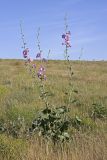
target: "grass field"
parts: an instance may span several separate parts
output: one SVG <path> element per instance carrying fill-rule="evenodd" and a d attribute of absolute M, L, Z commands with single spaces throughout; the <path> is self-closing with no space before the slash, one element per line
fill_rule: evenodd
<path fill-rule="evenodd" d="M 89 116 L 89 112 L 92 107 L 92 104 L 95 103 L 99 104 L 107 108 L 107 61 L 101 61 L 98 62 L 94 61 L 90 62 L 88 61 L 71 61 L 74 74 L 72 78 L 72 83 L 75 89 L 78 90 L 78 94 L 72 94 L 72 98 L 77 100 L 76 103 L 72 103 L 70 106 L 70 111 L 69 116 L 72 117 L 78 116 L 85 121 L 91 126 L 91 129 L 87 129 L 84 131 L 80 130 L 78 131 L 74 129 L 70 128 L 69 131 L 72 137 L 70 142 L 68 143 L 54 145 L 50 142 L 47 143 L 43 138 L 35 135 L 29 138 L 15 138 L 8 134 L 4 133 L 0 134 L 0 160 L 107 160 L 107 119 L 100 119 L 92 120 Z M 19 117 L 23 118 L 26 127 L 30 127 L 31 124 L 40 110 L 44 107 L 44 102 L 39 98 L 40 92 L 38 85 L 35 81 L 27 71 L 24 65 L 24 61 L 20 60 L 2 60 L 1 58 L 0 63 L 0 124 L 4 123 L 4 124 L 10 121 L 16 121 Z M 66 90 L 69 89 L 68 80 L 68 73 L 67 66 L 65 61 L 49 61 L 45 64 L 46 68 L 47 79 L 45 83 L 45 87 L 46 91 L 49 91 L 50 95 L 48 99 L 49 103 L 56 107 L 66 105 L 67 101 L 67 98 L 65 94 Z M 40 62 L 36 62 L 38 66 Z"/>

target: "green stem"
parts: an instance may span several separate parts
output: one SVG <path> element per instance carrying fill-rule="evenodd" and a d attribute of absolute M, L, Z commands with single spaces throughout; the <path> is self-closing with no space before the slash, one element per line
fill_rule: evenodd
<path fill-rule="evenodd" d="M 46 106 L 47 109 L 49 106 L 49 104 L 47 98 L 47 94 L 44 87 L 44 83 L 43 82 L 41 78 L 40 85 L 41 97 L 43 100 Z"/>

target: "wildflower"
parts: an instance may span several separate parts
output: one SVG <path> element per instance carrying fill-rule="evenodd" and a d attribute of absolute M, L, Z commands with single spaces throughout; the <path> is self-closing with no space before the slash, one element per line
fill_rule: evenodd
<path fill-rule="evenodd" d="M 36 58 L 41 58 L 41 53 L 37 53 Z"/>
<path fill-rule="evenodd" d="M 67 47 L 71 47 L 70 42 L 71 41 L 65 40 L 65 44 Z"/>
<path fill-rule="evenodd" d="M 66 35 L 64 34 L 63 33 L 62 38 L 64 38 L 65 40 Z"/>
<path fill-rule="evenodd" d="M 46 80 L 45 69 L 43 66 L 41 66 L 38 71 L 37 75 L 39 79 L 44 80 L 42 79 Z"/>
<path fill-rule="evenodd" d="M 71 47 L 70 42 L 70 36 L 71 34 L 69 30 L 68 32 L 65 33 L 67 34 L 63 34 L 62 37 L 64 39 L 64 43 L 63 41 L 62 45 L 66 45 L 66 47 Z"/>
<path fill-rule="evenodd" d="M 38 54 L 37 52 L 36 58 L 41 58 L 41 50 Z"/>
<path fill-rule="evenodd" d="M 39 71 L 45 72 L 45 69 L 42 65 L 39 69 Z"/>
<path fill-rule="evenodd" d="M 69 41 L 70 38 L 68 33 L 66 33 L 65 40 L 68 41 Z"/>
<path fill-rule="evenodd" d="M 23 52 L 23 57 L 25 58 L 29 57 L 28 56 L 29 49 L 27 47 Z"/>

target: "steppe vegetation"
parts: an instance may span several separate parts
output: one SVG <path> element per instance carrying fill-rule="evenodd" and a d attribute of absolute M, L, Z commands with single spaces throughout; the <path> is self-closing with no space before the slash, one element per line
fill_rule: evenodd
<path fill-rule="evenodd" d="M 72 77 L 72 84 L 75 90 L 72 93 L 71 100 L 69 104 L 69 112 L 65 113 L 68 121 L 70 121 L 69 128 L 67 128 L 67 133 L 69 133 L 69 140 L 65 141 L 58 141 L 57 143 L 53 143 L 51 140 L 47 140 L 44 136 L 37 134 L 34 132 L 29 133 L 33 122 L 37 118 L 39 113 L 45 109 L 45 105 L 43 101 L 40 96 L 41 95 L 40 88 L 38 84 L 28 71 L 26 73 L 25 60 L 4 60 L 0 59 L 0 126 L 0 159 L 3 160 L 66 160 L 107 160 L 107 61 L 95 61 L 91 62 L 87 61 L 71 61 L 72 67 L 74 74 Z M 68 106 L 68 92 L 69 88 L 68 79 L 69 79 L 67 65 L 66 61 L 54 61 L 50 60 L 45 63 L 47 80 L 43 82 L 46 92 L 48 92 L 48 100 L 49 104 L 52 104 L 50 109 L 54 110 L 56 108 L 63 106 Z M 35 61 L 37 67 L 39 67 L 41 62 L 39 61 Z"/>

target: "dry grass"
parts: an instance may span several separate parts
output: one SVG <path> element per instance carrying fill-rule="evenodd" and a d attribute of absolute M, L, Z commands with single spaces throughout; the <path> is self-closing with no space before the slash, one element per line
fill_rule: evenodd
<path fill-rule="evenodd" d="M 88 135 L 77 134 L 75 135 L 70 143 L 66 144 L 61 144 L 54 146 L 50 143 L 48 144 L 43 141 L 44 140 L 38 139 L 32 140 L 30 145 L 29 145 L 27 157 L 27 160 L 106 160 L 107 158 L 107 154 L 106 150 L 107 148 L 106 144 L 107 142 L 107 138 L 105 143 L 105 135 L 102 136 L 102 133 L 100 136 L 99 132 L 97 136 L 97 133 L 95 137 L 95 135 L 86 136 Z"/>
<path fill-rule="evenodd" d="M 96 120 L 96 126 L 93 130 L 84 133 L 80 131 L 72 135 L 72 130 L 70 131 L 72 139 L 70 143 L 60 144 L 55 146 L 50 142 L 48 143 L 39 137 L 34 137 L 28 140 L 24 139 L 23 140 L 17 139 L 12 138 L 5 135 L 0 135 L 2 143 L 0 141 L 0 149 L 1 155 L 0 160 L 107 160 L 107 121 Z M 44 107 L 44 103 L 39 99 L 39 87 L 36 85 L 34 85 L 34 81 L 24 67 L 24 62 L 20 60 L 0 60 L 0 121 L 4 122 L 8 120 L 13 120 L 17 119 L 19 115 L 25 119 L 27 126 L 29 126 L 37 114 L 37 111 Z M 92 104 L 96 102 L 102 104 L 107 108 L 107 62 L 97 62 L 73 61 L 72 64 L 74 72 L 74 75 L 72 79 L 72 83 L 79 92 L 77 95 L 71 95 L 79 100 L 80 104 L 76 105 L 71 105 L 70 116 L 80 115 L 82 117 L 87 117 L 88 111 Z M 60 106 L 66 104 L 66 98 L 64 93 L 68 86 L 68 74 L 66 65 L 64 61 L 50 61 L 46 64 L 47 68 L 47 74 L 46 89 L 50 92 L 52 96 L 48 99 L 50 103 L 56 106 Z M 1 149 L 4 144 L 5 148 Z"/>

